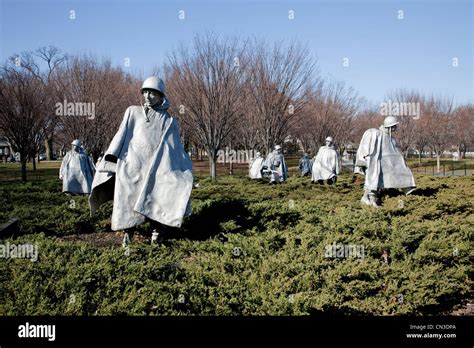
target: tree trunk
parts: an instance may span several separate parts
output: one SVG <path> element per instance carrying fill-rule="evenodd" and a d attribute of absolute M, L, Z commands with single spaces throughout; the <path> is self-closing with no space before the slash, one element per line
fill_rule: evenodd
<path fill-rule="evenodd" d="M 211 180 L 214 181 L 216 177 L 217 168 L 216 167 L 216 152 L 218 152 L 214 149 L 208 149 L 208 155 L 210 168 L 210 172 Z"/>
<path fill-rule="evenodd" d="M 46 160 L 50 161 L 51 160 L 53 159 L 53 139 L 51 138 L 49 139 L 45 139 L 44 143 L 46 155 Z"/>
<path fill-rule="evenodd" d="M 466 148 L 461 145 L 459 145 L 458 148 L 458 158 L 461 160 L 465 158 L 465 151 L 462 151 Z"/>
<path fill-rule="evenodd" d="M 216 177 L 216 162 L 214 158 L 210 157 L 209 156 L 210 170 L 211 180 L 214 181 Z"/>
<path fill-rule="evenodd" d="M 21 171 L 22 181 L 26 182 L 27 181 L 26 170 L 26 156 L 22 153 L 20 153 Z"/>
<path fill-rule="evenodd" d="M 421 157 L 422 159 L 422 154 L 421 150 L 419 150 L 418 159 L 418 163 L 421 164 L 422 162 Z"/>
<path fill-rule="evenodd" d="M 32 155 L 32 157 L 33 171 L 37 172 L 36 171 L 36 155 Z"/>
<path fill-rule="evenodd" d="M 441 156 L 440 152 L 437 152 L 437 171 L 439 174 L 440 170 L 440 156 Z"/>

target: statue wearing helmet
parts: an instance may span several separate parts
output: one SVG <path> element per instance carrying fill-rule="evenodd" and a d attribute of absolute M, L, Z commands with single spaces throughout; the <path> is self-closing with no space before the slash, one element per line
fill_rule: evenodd
<path fill-rule="evenodd" d="M 279 144 L 274 147 L 274 151 L 270 152 L 266 158 L 265 165 L 267 168 L 266 172 L 269 177 L 271 184 L 282 183 L 288 178 L 288 169 L 282 152 L 282 148 Z"/>
<path fill-rule="evenodd" d="M 335 184 L 338 176 L 340 172 L 340 160 L 339 155 L 334 146 L 334 142 L 332 137 L 328 136 L 325 140 L 326 145 L 321 147 L 318 152 L 313 161 L 312 174 L 312 182 L 322 184 L 326 181 L 330 185 Z"/>
<path fill-rule="evenodd" d="M 128 230 L 149 220 L 153 229 L 165 229 L 162 225 L 180 227 L 184 217 L 191 214 L 190 196 L 193 183 L 192 163 L 182 144 L 176 119 L 168 113 L 169 103 L 165 94 L 165 84 L 160 78 L 153 76 L 146 79 L 141 86 L 141 92 L 145 103 L 141 106 L 130 106 L 125 112 L 122 123 L 98 165 L 98 172 L 94 179 L 92 191 L 89 200 L 92 215 L 101 204 L 113 199 L 112 230 Z"/>
<path fill-rule="evenodd" d="M 376 207 L 380 206 L 378 197 L 380 189 L 387 188 L 396 188 L 403 189 L 407 195 L 412 192 L 416 187 L 413 175 L 411 171 L 406 165 L 403 155 L 392 134 L 396 129 L 399 122 L 395 116 L 389 116 L 384 119 L 383 125 L 378 129 L 369 129 L 364 133 L 357 152 L 355 172 L 361 174 L 365 175 L 364 195 L 361 200 L 363 204 Z"/>
<path fill-rule="evenodd" d="M 252 179 L 261 179 L 262 177 L 262 170 L 264 163 L 264 158 L 262 157 L 260 152 L 256 152 L 256 157 L 252 159 L 249 163 L 249 177 Z"/>
<path fill-rule="evenodd" d="M 165 95 L 165 86 L 163 81 L 159 78 L 155 76 L 154 76 L 147 78 L 143 83 L 141 89 L 142 94 L 145 90 L 153 90 L 158 92 L 161 93 L 161 97 Z"/>
<path fill-rule="evenodd" d="M 76 150 L 77 148 L 81 149 L 80 148 L 82 145 L 81 141 L 78 139 L 76 139 L 72 141 L 71 145 L 73 145 L 73 149 Z"/>
<path fill-rule="evenodd" d="M 307 153 L 304 153 L 303 157 L 300 159 L 299 163 L 299 167 L 301 175 L 302 176 L 306 176 L 311 175 L 312 169 L 312 162 Z"/>
<path fill-rule="evenodd" d="M 80 140 L 76 139 L 71 142 L 72 149 L 66 153 L 62 161 L 59 173 L 59 177 L 63 182 L 63 192 L 82 194 L 89 194 L 91 191 L 91 187 L 95 171 L 95 167 L 91 158 L 85 154 Z"/>

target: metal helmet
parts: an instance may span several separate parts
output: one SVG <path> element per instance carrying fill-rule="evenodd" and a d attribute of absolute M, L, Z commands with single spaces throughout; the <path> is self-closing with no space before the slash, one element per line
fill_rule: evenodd
<path fill-rule="evenodd" d="M 72 141 L 71 145 L 72 145 L 80 147 L 82 145 L 80 140 L 78 139 L 76 139 Z"/>
<path fill-rule="evenodd" d="M 143 83 L 141 89 L 141 93 L 145 89 L 150 89 L 155 90 L 163 94 L 164 96 L 165 92 L 165 85 L 163 81 L 159 78 L 155 76 L 151 76 L 146 79 Z"/>
<path fill-rule="evenodd" d="M 327 141 L 328 141 L 332 143 L 333 142 L 333 138 L 330 136 L 329 136 L 324 140 Z"/>
<path fill-rule="evenodd" d="M 399 123 L 396 117 L 392 116 L 387 116 L 384 120 L 383 126 L 386 128 L 388 128 L 397 125 Z"/>
<path fill-rule="evenodd" d="M 281 146 L 279 145 L 277 145 L 273 148 L 276 150 L 280 150 L 281 148 Z"/>

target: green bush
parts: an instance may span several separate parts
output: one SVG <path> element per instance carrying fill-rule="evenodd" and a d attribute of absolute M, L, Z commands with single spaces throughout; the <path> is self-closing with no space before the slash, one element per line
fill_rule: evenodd
<path fill-rule="evenodd" d="M 90 218 L 86 197 L 63 195 L 59 182 L 52 180 L 39 183 L 2 183 L 0 187 L 1 221 L 17 216 L 20 221 L 20 235 L 2 239 L 1 243 L 37 243 L 40 257 L 36 262 L 20 259 L 0 259 L 0 315 L 298 315 L 329 313 L 365 315 L 447 314 L 469 298 L 472 280 L 473 189 L 471 178 L 449 178 L 417 177 L 418 192 L 407 197 L 392 189 L 385 192 L 383 208 L 375 209 L 360 206 L 362 183 L 343 174 L 335 187 L 311 185 L 308 178 L 291 177 L 287 183 L 274 186 L 240 177 L 220 177 L 216 182 L 196 177 L 199 187 L 193 190 L 193 215 L 185 221 L 181 230 L 170 230 L 168 239 L 158 246 L 136 241 L 132 243 L 128 257 L 120 245 L 99 246 L 83 241 L 67 240 L 64 236 L 95 232 L 106 237 L 110 231 L 111 204 L 104 205 L 95 217 Z M 363 257 L 327 257 L 327 246 L 350 245 L 363 247 Z M 143 226 L 136 233 L 147 235 Z"/>

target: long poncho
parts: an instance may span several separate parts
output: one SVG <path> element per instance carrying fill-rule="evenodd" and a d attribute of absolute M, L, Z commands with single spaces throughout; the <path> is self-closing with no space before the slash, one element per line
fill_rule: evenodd
<path fill-rule="evenodd" d="M 305 176 L 306 175 L 311 174 L 312 170 L 312 161 L 305 155 L 304 157 L 300 159 L 299 163 L 299 167 L 301 175 L 301 176 Z"/>
<path fill-rule="evenodd" d="M 59 178 L 63 180 L 63 192 L 77 193 L 82 194 L 90 194 L 94 175 L 95 167 L 92 161 L 82 150 L 79 152 L 72 150 L 67 152 L 63 159 L 60 169 Z"/>
<path fill-rule="evenodd" d="M 267 167 L 271 170 L 270 181 L 275 182 L 284 182 L 288 177 L 288 170 L 283 154 L 276 152 L 278 151 L 273 151 L 267 156 L 266 163 Z"/>
<path fill-rule="evenodd" d="M 361 172 L 360 167 L 365 168 L 365 185 L 366 189 L 374 191 L 383 188 L 412 188 L 416 187 L 415 181 L 411 170 L 407 167 L 400 149 L 391 133 L 388 129 L 382 126 L 378 129 L 373 128 L 367 130 L 363 136 L 358 149 L 356 157 L 356 172 Z"/>
<path fill-rule="evenodd" d="M 315 181 L 322 180 L 328 180 L 339 174 L 341 170 L 339 158 L 339 155 L 335 149 L 331 146 L 321 146 L 313 162 L 313 172 L 311 180 Z"/>
<path fill-rule="evenodd" d="M 147 115 L 142 106 L 132 106 L 127 109 L 122 122 L 107 151 L 99 167 L 106 167 L 110 162 L 103 162 L 108 154 L 117 157 L 116 173 L 98 172 L 94 179 L 92 191 L 89 201 L 92 215 L 99 206 L 110 199 L 114 200 L 112 219 L 112 230 L 119 230 L 133 227 L 142 223 L 148 218 L 168 226 L 181 227 L 183 217 L 191 214 L 190 196 L 193 184 L 192 163 L 181 142 L 177 121 L 167 113 L 168 105 L 166 99 L 161 106 L 149 110 Z"/>
<path fill-rule="evenodd" d="M 312 173 L 312 181 L 324 180 L 328 180 L 340 174 L 340 161 L 339 156 L 336 150 L 331 146 L 321 146 L 313 162 Z"/>
<path fill-rule="evenodd" d="M 264 158 L 260 156 L 259 156 L 249 162 L 249 177 L 252 179 L 261 179 L 262 175 L 261 170 L 264 163 Z"/>

